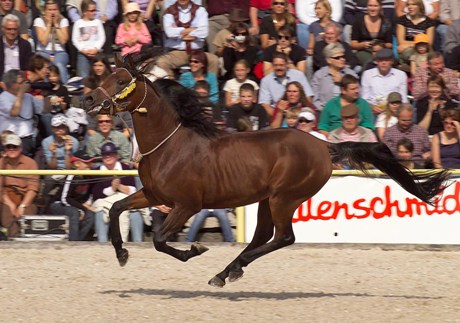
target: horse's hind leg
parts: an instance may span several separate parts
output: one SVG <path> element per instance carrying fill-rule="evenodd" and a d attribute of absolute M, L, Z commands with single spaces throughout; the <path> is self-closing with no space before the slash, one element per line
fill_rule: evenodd
<path fill-rule="evenodd" d="M 136 209 L 140 209 L 145 208 L 150 206 L 150 202 L 146 199 L 142 189 L 135 193 L 119 201 L 115 202 L 109 212 L 110 220 L 110 231 L 112 244 L 115 249 L 117 258 L 121 267 L 127 263 L 129 254 L 127 250 L 121 247 L 123 242 L 121 236 L 119 224 L 119 217 L 122 212 L 126 210 Z"/>
<path fill-rule="evenodd" d="M 179 206 L 175 206 L 165 218 L 160 212 L 154 212 L 153 217 L 153 243 L 156 250 L 170 255 L 179 260 L 185 262 L 191 258 L 200 255 L 208 250 L 208 248 L 198 243 L 193 243 L 190 250 L 179 250 L 168 245 L 167 241 L 169 237 L 179 231 L 185 223 L 195 212 Z"/>
<path fill-rule="evenodd" d="M 226 278 L 228 277 L 230 282 L 233 282 L 242 277 L 243 273 L 242 265 L 240 261 L 242 255 L 250 251 L 267 243 L 273 235 L 274 225 L 272 221 L 268 198 L 259 203 L 257 219 L 257 224 L 253 239 L 237 258 L 230 263 L 224 270 L 211 279 L 208 283 L 213 286 L 220 287 L 224 287 Z"/>

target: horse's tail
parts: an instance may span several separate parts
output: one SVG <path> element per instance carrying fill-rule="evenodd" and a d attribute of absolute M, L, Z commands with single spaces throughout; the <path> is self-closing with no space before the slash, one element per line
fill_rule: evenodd
<path fill-rule="evenodd" d="M 432 205 L 436 202 L 434 198 L 444 190 L 448 185 L 445 183 L 449 174 L 449 170 L 435 170 L 427 172 L 414 174 L 408 169 L 400 164 L 387 146 L 383 143 L 370 143 L 345 142 L 336 144 L 330 144 L 329 149 L 332 163 L 338 163 L 344 160 L 349 162 L 351 166 L 366 173 L 367 168 L 367 164 L 371 164 L 386 174 L 394 180 L 407 191 L 429 204 Z"/>

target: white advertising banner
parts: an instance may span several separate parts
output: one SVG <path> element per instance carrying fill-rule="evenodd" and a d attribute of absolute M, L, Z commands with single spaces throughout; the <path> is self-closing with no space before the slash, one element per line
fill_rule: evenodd
<path fill-rule="evenodd" d="M 453 184 L 448 187 L 438 201 L 437 206 L 430 206 L 408 193 L 391 179 L 353 176 L 332 177 L 324 187 L 312 198 L 301 205 L 296 211 L 293 217 L 293 227 L 297 242 L 306 243 L 357 243 L 446 244 L 460 244 L 460 182 L 453 180 Z M 247 242 L 252 241 L 257 219 L 257 203 L 245 207 L 245 237 Z"/>

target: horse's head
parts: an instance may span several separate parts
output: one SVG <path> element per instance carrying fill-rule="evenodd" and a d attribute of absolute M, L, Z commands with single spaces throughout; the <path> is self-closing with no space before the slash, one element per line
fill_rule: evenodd
<path fill-rule="evenodd" d="M 106 114 L 113 115 L 122 111 L 132 111 L 139 108 L 144 102 L 147 90 L 145 82 L 140 82 L 144 77 L 137 70 L 129 55 L 124 63 L 117 57 L 115 58 L 116 68 L 114 72 L 109 77 L 105 79 L 101 85 L 94 90 L 84 96 L 83 105 L 87 113 L 91 115 L 102 114 Z M 140 91 L 135 91 L 138 85 L 143 83 L 144 88 Z"/>

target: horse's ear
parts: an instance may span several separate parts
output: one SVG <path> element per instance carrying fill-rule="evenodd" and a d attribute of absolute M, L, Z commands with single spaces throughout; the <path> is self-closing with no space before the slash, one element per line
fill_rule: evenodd
<path fill-rule="evenodd" d="M 123 64 L 121 57 L 121 55 L 117 53 L 114 54 L 114 59 L 115 65 L 117 68 L 121 68 Z"/>
<path fill-rule="evenodd" d="M 132 55 L 128 55 L 125 57 L 125 61 L 124 61 L 126 66 L 127 66 L 129 70 L 133 71 L 137 70 L 136 69 L 133 59 Z"/>

